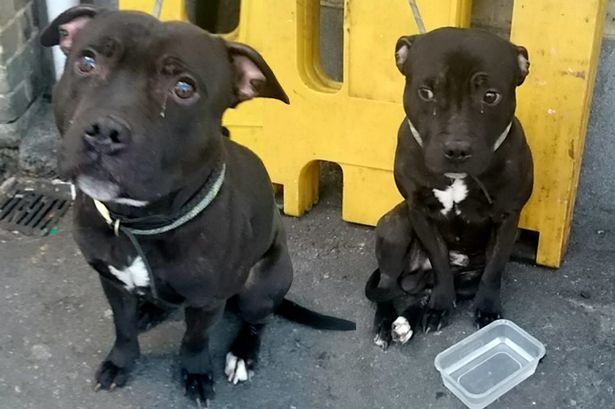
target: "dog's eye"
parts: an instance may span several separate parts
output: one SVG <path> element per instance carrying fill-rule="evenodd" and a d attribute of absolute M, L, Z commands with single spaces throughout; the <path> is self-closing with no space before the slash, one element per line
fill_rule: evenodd
<path fill-rule="evenodd" d="M 174 88 L 174 92 L 179 98 L 183 99 L 187 99 L 193 96 L 195 92 L 195 87 L 189 79 L 182 79 L 176 83 Z"/>
<path fill-rule="evenodd" d="M 433 101 L 434 97 L 434 95 L 433 91 L 428 88 L 424 87 L 420 87 L 418 91 L 419 95 L 424 101 L 429 101 L 427 102 Z"/>
<path fill-rule="evenodd" d="M 77 63 L 77 68 L 80 73 L 84 74 L 88 74 L 95 70 L 97 66 L 96 60 L 94 56 L 90 54 L 85 54 L 87 55 L 83 55 Z"/>
<path fill-rule="evenodd" d="M 497 92 L 492 90 L 488 90 L 484 95 L 483 97 L 483 101 L 485 104 L 492 105 L 496 105 L 501 99 L 501 94 Z"/>

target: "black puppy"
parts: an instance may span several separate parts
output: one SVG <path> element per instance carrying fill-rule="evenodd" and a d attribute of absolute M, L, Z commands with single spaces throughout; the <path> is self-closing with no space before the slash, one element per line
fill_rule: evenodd
<path fill-rule="evenodd" d="M 533 183 L 533 162 L 521 125 L 514 115 L 516 105 L 515 88 L 525 80 L 529 67 L 527 51 L 487 32 L 473 29 L 442 28 L 423 35 L 401 37 L 396 44 L 396 65 L 406 78 L 403 101 L 406 116 L 399 129 L 394 171 L 397 186 L 405 200 L 381 218 L 376 229 L 376 254 L 379 268 L 369 279 L 366 288 L 368 298 L 378 303 L 375 321 L 376 343 L 386 349 L 391 339 L 404 344 L 411 338 L 414 326 L 422 321 L 424 331 L 438 330 L 445 325 L 457 295 L 475 298 L 475 322 L 480 328 L 501 316 L 500 288 L 502 273 L 511 253 L 516 236 L 520 213 L 531 194 Z"/>
<path fill-rule="evenodd" d="M 53 92 L 55 116 L 62 139 L 60 174 L 75 182 L 79 189 L 75 204 L 75 238 L 88 263 L 97 270 L 114 315 L 116 342 L 96 374 L 97 388 L 110 389 L 126 384 L 127 376 L 139 354 L 138 333 L 163 320 L 171 308 L 184 305 L 187 328 L 181 346 L 181 363 L 186 391 L 200 404 L 213 397 L 213 366 L 208 349 L 208 331 L 231 299 L 244 323 L 227 356 L 225 372 L 231 382 L 247 381 L 256 362 L 264 320 L 274 312 L 317 328 L 347 330 L 356 328 L 352 322 L 316 314 L 284 299 L 292 281 L 293 272 L 281 219 L 273 198 L 270 180 L 261 161 L 249 150 L 226 138 L 220 122 L 225 110 L 253 97 L 269 97 L 288 103 L 288 98 L 267 64 L 255 49 L 212 36 L 193 25 L 177 22 L 163 23 L 143 13 L 110 11 L 82 5 L 62 13 L 42 34 L 42 43 L 47 46 L 59 44 L 67 55 L 66 70 Z"/>

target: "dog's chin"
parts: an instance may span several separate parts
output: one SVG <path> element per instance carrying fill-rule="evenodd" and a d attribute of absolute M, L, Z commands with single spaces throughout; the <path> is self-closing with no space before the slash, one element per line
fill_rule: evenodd
<path fill-rule="evenodd" d="M 485 163 L 470 163 L 459 165 L 451 165 L 447 163 L 436 163 L 434 164 L 426 163 L 428 170 L 434 174 L 440 175 L 444 175 L 448 177 L 455 178 L 463 178 L 469 175 L 476 177 L 480 176 L 488 167 Z"/>
<path fill-rule="evenodd" d="M 87 175 L 79 175 L 76 179 L 76 185 L 82 192 L 93 199 L 103 202 L 111 202 L 119 198 L 120 191 L 120 187 L 116 184 L 110 181 L 103 180 Z"/>
<path fill-rule="evenodd" d="M 116 183 L 95 178 L 91 176 L 81 175 L 76 178 L 77 187 L 85 194 L 91 198 L 100 202 L 113 203 L 133 207 L 145 207 L 149 202 L 120 196 L 121 189 Z"/>

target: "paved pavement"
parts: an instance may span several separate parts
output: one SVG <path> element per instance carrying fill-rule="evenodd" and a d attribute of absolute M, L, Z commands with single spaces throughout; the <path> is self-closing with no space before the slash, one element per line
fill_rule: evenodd
<path fill-rule="evenodd" d="M 383 352 L 371 343 L 370 324 L 374 308 L 362 297 L 363 282 L 375 266 L 372 229 L 340 221 L 339 175 L 329 167 L 325 174 L 324 199 L 303 219 L 285 218 L 296 275 L 290 297 L 321 311 L 354 318 L 359 323 L 357 333 L 337 333 L 313 330 L 275 317 L 266 330 L 260 367 L 254 379 L 246 385 L 230 386 L 223 378 L 223 357 L 237 329 L 237 320 L 227 315 L 214 329 L 212 348 L 216 366 L 218 396 L 212 408 L 306 409 L 311 408 L 361 409 L 386 408 L 463 408 L 462 404 L 444 388 L 433 365 L 435 354 L 473 332 L 470 303 L 460 305 L 454 315 L 453 324 L 436 334 L 418 334 L 408 345 Z M 112 392 L 92 392 L 92 374 L 112 342 L 112 320 L 94 272 L 84 262 L 70 236 L 70 216 L 62 222 L 58 236 L 43 238 L 31 238 L 0 231 L 0 369 L 0 408 L 189 408 L 179 385 L 177 351 L 183 328 L 181 321 L 168 322 L 141 337 L 143 354 L 128 388 Z M 495 408 L 608 408 L 614 405 L 615 320 L 614 233 L 612 222 L 584 209 L 578 212 L 567 260 L 558 272 L 522 264 L 510 263 L 503 291 L 505 315 L 545 343 L 548 353 L 536 374 L 491 406 Z"/>

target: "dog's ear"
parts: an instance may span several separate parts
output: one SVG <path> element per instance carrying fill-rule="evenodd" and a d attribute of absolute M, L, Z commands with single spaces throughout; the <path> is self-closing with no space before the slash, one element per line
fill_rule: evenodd
<path fill-rule="evenodd" d="M 518 73 L 517 86 L 521 85 L 524 81 L 529 72 L 530 63 L 528 54 L 527 49 L 521 46 L 515 46 L 517 53 L 517 60 L 519 69 Z"/>
<path fill-rule="evenodd" d="M 241 102 L 257 97 L 263 97 L 277 99 L 287 104 L 289 103 L 288 97 L 276 78 L 271 69 L 260 54 L 255 50 L 249 46 L 241 43 L 233 42 L 227 42 L 227 47 L 230 59 L 232 63 L 234 72 L 234 89 L 236 97 L 235 105 Z"/>
<path fill-rule="evenodd" d="M 89 22 L 93 18 L 103 10 L 96 6 L 88 4 L 78 5 L 63 12 L 50 23 L 43 31 L 40 38 L 41 44 L 46 47 L 51 47 L 59 44 L 61 49 L 65 56 L 69 54 L 75 38 L 78 34 Z"/>
<path fill-rule="evenodd" d="M 396 64 L 398 68 L 402 74 L 404 73 L 403 68 L 406 62 L 408 57 L 409 51 L 418 35 L 412 35 L 410 36 L 403 36 L 399 38 L 396 44 L 395 49 L 395 56 Z"/>

